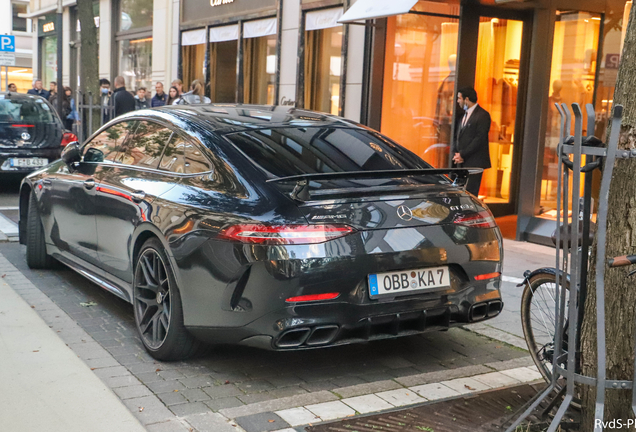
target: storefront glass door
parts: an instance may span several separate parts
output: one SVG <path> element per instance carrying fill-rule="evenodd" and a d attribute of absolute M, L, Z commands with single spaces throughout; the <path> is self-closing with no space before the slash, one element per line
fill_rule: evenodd
<path fill-rule="evenodd" d="M 515 140 L 517 125 L 518 94 L 520 73 L 524 21 L 505 19 L 493 17 L 480 17 L 475 80 L 474 86 L 477 92 L 479 105 L 490 113 L 492 122 L 489 134 L 489 146 L 492 168 L 485 170 L 478 197 L 489 204 L 507 204 L 512 202 L 514 190 L 513 159 L 514 153 L 519 150 Z"/>

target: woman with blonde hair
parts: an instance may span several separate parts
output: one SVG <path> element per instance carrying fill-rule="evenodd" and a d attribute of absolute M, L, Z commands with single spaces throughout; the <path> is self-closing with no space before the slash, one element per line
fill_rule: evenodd
<path fill-rule="evenodd" d="M 189 92 L 185 93 L 181 96 L 181 100 L 188 104 L 199 104 L 203 103 L 207 104 L 212 103 L 210 99 L 204 95 L 204 85 L 198 80 L 194 80 L 191 84 Z"/>

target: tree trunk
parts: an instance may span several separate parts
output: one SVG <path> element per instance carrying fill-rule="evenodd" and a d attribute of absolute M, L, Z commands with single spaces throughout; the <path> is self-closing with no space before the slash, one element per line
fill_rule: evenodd
<path fill-rule="evenodd" d="M 97 30 L 94 19 L 93 0 L 77 0 L 78 16 L 81 28 L 80 67 L 80 81 L 82 94 L 84 95 L 84 104 L 89 104 L 88 96 L 90 92 L 93 97 L 93 104 L 99 106 L 100 102 L 100 87 L 99 83 Z M 101 125 L 100 110 L 94 110 L 93 115 L 93 124 L 91 128 L 86 129 L 94 131 Z M 87 122 L 89 118 L 87 114 L 82 121 Z M 87 109 L 84 113 L 88 114 Z"/>
<path fill-rule="evenodd" d="M 606 239 L 596 238 L 593 246 L 588 279 L 588 295 L 585 304 L 585 314 L 582 325 L 581 344 L 581 365 L 583 375 L 597 377 L 596 304 L 595 266 L 598 241 L 605 241 L 607 258 L 636 253 L 636 159 L 617 159 L 615 165 L 607 203 L 600 202 L 609 206 Z M 605 287 L 606 359 L 606 379 L 623 380 L 632 380 L 634 371 L 634 340 L 636 328 L 636 277 L 628 278 L 626 268 L 606 268 L 604 280 Z M 636 93 L 632 84 L 636 81 L 636 31 L 635 14 L 631 13 L 629 19 L 613 102 L 624 106 L 623 116 L 618 147 L 622 149 L 636 149 Z M 631 390 L 612 390 L 606 391 L 605 408 L 605 421 L 622 419 L 626 425 L 626 420 L 634 417 L 631 408 Z M 596 395 L 596 387 L 581 386 L 583 406 L 583 424 L 581 430 L 585 432 L 593 432 Z M 620 430 L 636 430 L 626 427 Z M 608 127 L 607 140 L 611 133 Z"/>

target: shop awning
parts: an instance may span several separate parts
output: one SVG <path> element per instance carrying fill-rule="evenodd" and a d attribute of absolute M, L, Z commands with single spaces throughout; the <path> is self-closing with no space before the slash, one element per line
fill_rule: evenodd
<path fill-rule="evenodd" d="M 206 33 L 205 28 L 195 30 L 183 32 L 181 42 L 182 46 L 186 46 L 204 44 L 206 43 Z"/>
<path fill-rule="evenodd" d="M 338 22 L 343 24 L 357 21 L 361 21 L 398 15 L 409 13 L 412 8 L 418 3 L 418 0 L 357 0 L 347 11 Z"/>
<path fill-rule="evenodd" d="M 209 42 L 222 42 L 227 41 L 238 40 L 239 29 L 238 28 L 238 23 L 237 24 L 219 27 L 214 27 L 210 28 L 209 37 Z"/>
<path fill-rule="evenodd" d="M 305 28 L 307 31 L 324 29 L 341 26 L 339 21 L 343 15 L 343 8 L 334 8 L 332 9 L 326 9 L 308 12 L 306 15 Z"/>
<path fill-rule="evenodd" d="M 56 4 L 34 11 L 27 13 L 21 14 L 23 13 L 17 15 L 21 18 L 25 18 L 30 19 L 41 17 L 45 15 L 57 12 L 57 4 Z M 63 2 L 63 8 L 71 7 L 76 5 L 76 0 L 68 0 Z"/>
<path fill-rule="evenodd" d="M 264 19 L 252 21 L 246 21 L 243 25 L 243 38 L 254 38 L 268 36 L 273 35 L 277 33 L 277 18 L 267 18 L 269 19 Z"/>

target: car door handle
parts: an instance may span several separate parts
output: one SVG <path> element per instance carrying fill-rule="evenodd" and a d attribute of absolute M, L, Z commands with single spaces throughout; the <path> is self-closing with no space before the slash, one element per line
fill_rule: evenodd
<path fill-rule="evenodd" d="M 146 196 L 145 192 L 141 191 L 135 191 L 130 194 L 132 198 L 133 201 L 138 203 L 144 200 Z"/>
<path fill-rule="evenodd" d="M 88 179 L 83 182 L 85 189 L 91 189 L 95 186 L 95 182 L 94 179 Z"/>

